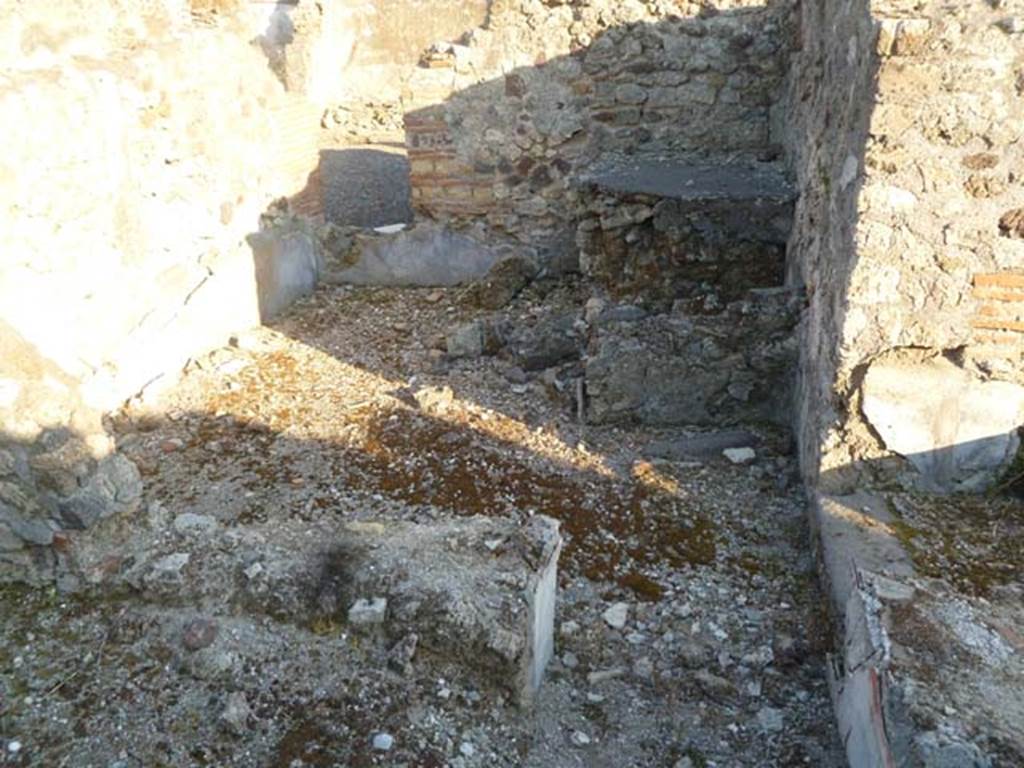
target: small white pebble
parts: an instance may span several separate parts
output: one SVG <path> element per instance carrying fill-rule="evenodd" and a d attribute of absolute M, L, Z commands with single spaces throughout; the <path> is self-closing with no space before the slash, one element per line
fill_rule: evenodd
<path fill-rule="evenodd" d="M 603 612 L 602 617 L 609 627 L 620 630 L 625 627 L 628 620 L 629 612 L 629 604 L 620 602 L 614 604 Z"/>
<path fill-rule="evenodd" d="M 472 757 L 475 753 L 475 748 L 473 744 L 469 742 L 463 742 L 460 746 L 460 753 L 464 756 L 468 757 Z"/>
<path fill-rule="evenodd" d="M 387 733 L 377 733 L 373 739 L 373 748 L 378 751 L 388 751 L 392 748 L 394 741 L 393 737 Z"/>
<path fill-rule="evenodd" d="M 571 738 L 572 743 L 578 746 L 585 746 L 591 743 L 591 738 L 586 733 L 577 730 L 572 733 Z"/>
<path fill-rule="evenodd" d="M 580 626 L 576 621 L 566 621 L 561 624 L 560 630 L 560 634 L 564 636 L 572 636 L 579 630 Z"/>
<path fill-rule="evenodd" d="M 7 749 L 9 753 L 14 754 L 18 753 L 22 748 L 22 743 L 17 740 L 11 740 L 7 745 Z"/>

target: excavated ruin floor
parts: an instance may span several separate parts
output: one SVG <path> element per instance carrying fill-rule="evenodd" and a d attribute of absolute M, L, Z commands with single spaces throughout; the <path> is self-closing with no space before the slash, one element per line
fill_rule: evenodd
<path fill-rule="evenodd" d="M 761 438 L 754 463 L 655 459 L 649 447 L 681 436 L 684 431 L 582 427 L 575 419 L 567 370 L 527 375 L 502 357 L 448 361 L 437 341 L 450 326 L 473 317 L 452 291 L 329 288 L 300 303 L 275 326 L 254 331 L 198 362 L 161 398 L 138 404 L 116 420 L 119 443 L 145 474 L 146 503 L 133 520 L 108 521 L 102 535 L 117 547 L 82 546 L 75 553 L 79 591 L 73 595 L 6 588 L 0 594 L 0 741 L 3 765 L 111 766 L 566 766 L 842 766 L 823 667 L 831 636 L 809 546 L 803 497 L 786 437 L 749 426 Z M 441 520 L 468 514 L 523 519 L 539 512 L 559 519 L 567 542 L 561 559 L 555 654 L 534 711 L 521 711 L 478 675 L 440 659 L 419 659 L 399 673 L 387 664 L 384 650 L 337 621 L 295 622 L 258 610 L 210 615 L 218 593 L 260 573 L 238 552 L 258 552 L 260 568 L 302 553 L 286 544 L 352 520 Z M 535 283 L 504 312 L 512 322 L 528 328 L 552 311 L 582 307 L 581 286 Z M 603 614 L 616 602 L 629 606 L 625 626 L 615 629 Z M 378 733 L 393 737 L 388 752 L 372 748 Z"/>

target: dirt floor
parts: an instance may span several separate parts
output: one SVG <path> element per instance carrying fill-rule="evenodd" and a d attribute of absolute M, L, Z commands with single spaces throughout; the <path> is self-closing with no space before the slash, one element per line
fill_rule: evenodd
<path fill-rule="evenodd" d="M 326 288 L 296 306 L 275 326 L 250 332 L 195 364 L 171 390 L 138 403 L 115 420 L 119 444 L 143 471 L 147 498 L 135 519 L 106 521 L 96 538 L 117 546 L 77 542 L 63 586 L 75 594 L 3 588 L 0 600 L 0 765 L 78 766 L 510 766 L 563 767 L 842 766 L 824 670 L 831 637 L 808 543 L 803 498 L 787 436 L 748 426 L 761 439 L 751 464 L 655 458 L 650 447 L 689 432 L 583 426 L 575 419 L 573 364 L 529 375 L 502 356 L 450 361 L 442 351 L 445 330 L 474 316 L 450 291 Z M 533 710 L 521 710 L 477 672 L 439 656 L 416 656 L 401 669 L 388 662 L 389 649 L 302 603 L 304 596 L 261 590 L 260 580 L 351 520 L 438 520 L 474 514 L 524 520 L 537 513 L 560 519 L 566 542 L 560 566 L 555 657 Z M 556 309 L 582 312 L 583 290 L 575 284 L 538 282 L 504 311 L 508 321 L 528 328 Z M 625 605 L 624 625 L 606 611 L 618 602 Z"/>

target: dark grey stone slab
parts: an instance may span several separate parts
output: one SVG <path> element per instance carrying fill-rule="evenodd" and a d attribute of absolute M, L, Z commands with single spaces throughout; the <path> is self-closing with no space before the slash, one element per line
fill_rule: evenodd
<path fill-rule="evenodd" d="M 695 164 L 649 159 L 626 162 L 607 163 L 580 178 L 581 182 L 612 192 L 649 195 L 689 202 L 720 200 L 744 201 L 761 200 L 777 203 L 790 203 L 797 197 L 796 190 L 777 166 L 765 164 L 757 165 L 727 165 Z"/>

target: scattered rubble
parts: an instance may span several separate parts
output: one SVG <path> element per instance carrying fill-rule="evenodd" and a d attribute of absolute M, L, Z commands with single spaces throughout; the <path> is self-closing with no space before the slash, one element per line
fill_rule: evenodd
<path fill-rule="evenodd" d="M 328 289 L 321 290 L 248 344 L 225 349 L 250 363 L 229 376 L 214 366 L 191 369 L 160 406 L 169 417 L 125 413 L 116 422 L 118 441 L 145 477 L 144 522 L 114 532 L 114 552 L 77 539 L 67 581 L 79 580 L 82 592 L 60 597 L 4 587 L 0 663 L 7 674 L 0 736 L 19 739 L 23 760 L 54 764 L 73 750 L 80 765 L 107 765 L 123 750 L 147 764 L 187 764 L 201 760 L 221 765 L 351 763 L 372 756 L 374 734 L 391 735 L 388 760 L 539 767 L 604 759 L 614 764 L 841 765 L 841 747 L 833 734 L 823 662 L 831 638 L 805 537 L 803 501 L 797 489 L 779 490 L 774 474 L 793 471 L 774 434 L 752 426 L 764 477 L 724 461 L 698 466 L 684 456 L 637 461 L 652 446 L 686 437 L 673 430 L 580 425 L 563 392 L 533 386 L 539 373 L 528 372 L 525 394 L 510 392 L 509 361 L 500 356 L 450 360 L 440 372 L 431 357 L 432 339 L 473 318 L 455 290 Z M 494 628 L 489 601 L 521 595 L 518 579 L 505 583 L 500 564 L 535 560 L 513 534 L 544 514 L 560 520 L 563 539 L 549 668 L 530 709 L 520 709 L 491 660 L 477 665 L 472 622 Z M 438 547 L 451 559 L 473 552 L 489 582 L 466 592 L 464 625 L 424 607 L 423 621 L 404 619 Z M 570 281 L 553 289 L 534 282 L 505 311 L 524 331 L 550 313 L 584 305 Z M 359 560 L 320 558 L 347 524 L 382 543 Z M 370 633 L 356 632 L 346 615 L 357 599 L 387 598 L 385 621 Z M 186 514 L 214 518 L 216 535 L 180 535 L 175 522 Z M 784 730 L 766 733 L 757 717 L 767 706 L 784 712 Z M 92 572 L 114 554 L 120 563 L 93 588 L 78 573 Z M 474 545 L 445 533 L 466 524 L 483 526 Z M 614 631 L 603 616 L 615 604 L 627 607 L 628 621 Z M 68 645 L 101 650 L 85 663 L 65 659 Z M 180 439 L 181 449 L 165 455 L 161 444 Z M 441 560 L 436 579 L 453 580 Z"/>
<path fill-rule="evenodd" d="M 228 731 L 236 736 L 241 736 L 246 732 L 249 719 L 252 713 L 244 693 L 234 692 L 228 696 L 227 703 L 220 717 L 220 722 Z"/>

